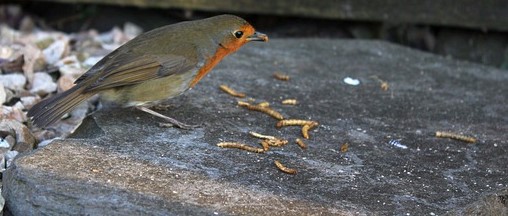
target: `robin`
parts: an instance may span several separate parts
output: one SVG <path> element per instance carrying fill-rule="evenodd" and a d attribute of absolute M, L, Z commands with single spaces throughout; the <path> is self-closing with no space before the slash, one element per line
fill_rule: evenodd
<path fill-rule="evenodd" d="M 250 41 L 268 41 L 267 35 L 257 32 L 248 22 L 241 18 L 233 15 L 220 15 L 209 18 L 195 21 L 182 22 L 158 28 L 142 34 L 131 40 L 106 56 L 75 81 L 75 86 L 35 105 L 28 111 L 28 115 L 36 126 L 45 127 L 55 122 L 82 102 L 96 94 L 100 94 L 101 100 L 115 103 L 127 107 L 133 107 L 161 118 L 178 127 L 188 129 L 193 127 L 154 111 L 149 108 L 169 98 L 174 97 L 193 87 L 226 56 L 236 51 Z"/>

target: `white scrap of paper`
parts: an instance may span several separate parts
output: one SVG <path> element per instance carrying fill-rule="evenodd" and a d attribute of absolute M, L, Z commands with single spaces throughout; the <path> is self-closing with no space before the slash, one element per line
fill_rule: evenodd
<path fill-rule="evenodd" d="M 398 140 L 390 140 L 388 143 L 393 146 L 404 149 L 405 149 L 409 148 L 407 146 L 402 144 L 400 141 L 400 139 L 396 139 Z"/>
<path fill-rule="evenodd" d="M 361 82 L 357 79 L 354 79 L 350 77 L 345 77 L 343 81 L 347 84 L 350 85 L 359 85 L 360 83 Z"/>

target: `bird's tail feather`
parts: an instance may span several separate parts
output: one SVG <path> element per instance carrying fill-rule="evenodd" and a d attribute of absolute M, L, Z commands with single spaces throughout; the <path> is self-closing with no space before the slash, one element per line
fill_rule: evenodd
<path fill-rule="evenodd" d="M 27 115 L 31 118 L 33 124 L 39 127 L 45 127 L 56 122 L 65 114 L 72 110 L 82 102 L 94 95 L 93 93 L 85 93 L 83 86 L 77 85 L 72 88 L 68 90 L 58 94 L 52 97 L 42 101 L 35 105 L 29 110 Z"/>

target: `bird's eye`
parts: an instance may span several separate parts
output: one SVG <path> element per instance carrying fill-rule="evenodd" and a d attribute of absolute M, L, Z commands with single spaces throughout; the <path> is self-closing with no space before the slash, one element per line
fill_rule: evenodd
<path fill-rule="evenodd" d="M 234 31 L 234 36 L 237 38 L 241 38 L 243 35 L 243 31 L 236 31 L 235 33 Z"/>

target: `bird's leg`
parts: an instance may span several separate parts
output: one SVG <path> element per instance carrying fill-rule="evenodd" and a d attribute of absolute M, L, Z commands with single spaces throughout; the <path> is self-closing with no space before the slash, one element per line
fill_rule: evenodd
<path fill-rule="evenodd" d="M 169 110 L 172 106 L 173 105 L 165 104 L 158 104 L 154 106 L 153 105 L 152 109 L 160 111 L 164 111 Z"/>
<path fill-rule="evenodd" d="M 142 111 L 150 114 L 163 119 L 168 122 L 179 128 L 189 130 L 195 128 L 200 126 L 198 125 L 189 125 L 181 122 L 177 120 L 161 114 L 150 109 L 145 107 L 139 106 L 136 107 L 136 108 Z"/>

